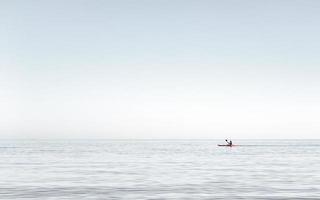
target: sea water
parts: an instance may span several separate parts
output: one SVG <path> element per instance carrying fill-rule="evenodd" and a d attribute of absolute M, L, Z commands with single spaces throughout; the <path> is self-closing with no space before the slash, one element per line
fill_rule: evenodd
<path fill-rule="evenodd" d="M 241 145 L 233 147 L 218 147 L 217 143 L 224 143 L 224 141 L 212 140 L 35 140 L 2 140 L 0 144 L 0 199 L 60 199 L 76 200 L 83 199 L 136 199 L 140 200 L 147 199 L 320 199 L 320 140 L 234 140 L 233 143 Z"/>

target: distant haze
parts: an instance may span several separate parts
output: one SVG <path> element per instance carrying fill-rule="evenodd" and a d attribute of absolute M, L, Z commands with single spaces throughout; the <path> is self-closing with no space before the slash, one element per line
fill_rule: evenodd
<path fill-rule="evenodd" d="M 222 0 L 150 0 L 128 1 L 78 0 L 32 1 L 0 0 L 0 138 L 100 138 L 123 139 L 162 139 L 251 138 L 255 139 L 268 138 L 320 138 L 320 1 L 314 0 Z"/>

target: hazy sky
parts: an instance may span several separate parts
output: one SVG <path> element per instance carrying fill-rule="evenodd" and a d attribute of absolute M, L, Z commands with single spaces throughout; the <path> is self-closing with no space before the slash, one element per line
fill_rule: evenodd
<path fill-rule="evenodd" d="M 195 0 L 191 1 L 185 0 L 36 0 L 0 0 L 0 138 L 119 138 L 124 139 L 185 138 L 320 138 L 320 1 L 316 0 Z"/>

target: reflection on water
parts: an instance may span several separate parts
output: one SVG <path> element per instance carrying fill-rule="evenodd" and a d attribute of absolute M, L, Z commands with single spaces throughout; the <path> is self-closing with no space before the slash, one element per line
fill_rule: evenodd
<path fill-rule="evenodd" d="M 31 141 L 25 140 L 13 141 L 6 140 L 0 142 L 0 199 L 159 199 L 300 199 L 320 199 L 320 141 L 302 140 L 277 141 L 269 140 L 242 140 L 236 142 L 244 145 L 235 147 L 217 147 L 218 141 L 212 140 L 107 140 Z"/>

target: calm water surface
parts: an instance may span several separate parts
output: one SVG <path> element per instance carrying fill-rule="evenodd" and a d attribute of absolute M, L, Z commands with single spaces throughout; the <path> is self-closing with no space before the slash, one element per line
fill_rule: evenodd
<path fill-rule="evenodd" d="M 0 142 L 0 199 L 78 199 L 171 199 L 320 199 L 320 140 L 277 140 L 241 140 L 233 142 L 243 145 L 234 147 L 217 147 L 218 140 L 71 140 L 65 141 L 53 140 L 41 141 L 19 140 L 5 140 Z"/>

